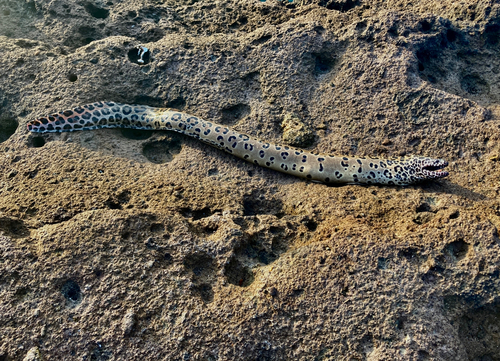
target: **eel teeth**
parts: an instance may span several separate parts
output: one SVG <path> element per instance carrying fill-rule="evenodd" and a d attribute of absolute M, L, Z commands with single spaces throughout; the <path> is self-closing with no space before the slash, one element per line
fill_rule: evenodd
<path fill-rule="evenodd" d="M 448 162 L 444 160 L 440 159 L 427 159 L 422 161 L 422 171 L 424 175 L 430 179 L 437 178 L 442 178 L 448 176 L 449 174 L 447 171 L 441 170 L 447 166 L 448 166 Z"/>

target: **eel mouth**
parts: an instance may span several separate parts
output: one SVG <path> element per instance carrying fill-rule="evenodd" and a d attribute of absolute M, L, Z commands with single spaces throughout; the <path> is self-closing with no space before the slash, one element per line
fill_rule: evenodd
<path fill-rule="evenodd" d="M 424 160 L 422 164 L 422 169 L 426 177 L 431 178 L 442 178 L 448 176 L 449 174 L 447 171 L 441 170 L 447 166 L 448 166 L 448 162 L 444 160 L 438 159 L 431 159 L 427 160 Z"/>

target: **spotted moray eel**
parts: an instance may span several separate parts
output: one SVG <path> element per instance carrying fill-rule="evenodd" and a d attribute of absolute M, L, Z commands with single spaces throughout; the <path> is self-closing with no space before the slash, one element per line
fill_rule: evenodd
<path fill-rule="evenodd" d="M 376 159 L 368 158 L 324 155 L 258 140 L 228 128 L 173 109 L 155 108 L 147 106 L 121 104 L 113 102 L 97 102 L 36 119 L 26 124 L 30 132 L 60 132 L 106 128 L 126 128 L 152 130 L 169 130 L 188 135 L 252 163 L 275 170 L 314 181 L 327 183 L 407 185 L 422 181 L 446 177 L 448 172 L 440 170 L 449 164 L 443 160 L 424 157 L 412 157 L 396 159 Z"/>

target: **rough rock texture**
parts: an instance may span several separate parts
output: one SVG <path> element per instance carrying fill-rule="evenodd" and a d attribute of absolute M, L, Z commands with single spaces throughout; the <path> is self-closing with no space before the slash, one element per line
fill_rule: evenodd
<path fill-rule="evenodd" d="M 268 1 L 124 0 L 98 1 L 0 0 L 0 360 L 23 360 L 33 349 L 41 360 L 489 360 L 500 360 L 500 181 L 500 5 L 494 1 L 326 0 Z M 390 157 L 416 153 L 450 161 L 448 179 L 412 187 L 327 187 L 256 167 L 189 138 L 167 132 L 101 131 L 44 135 L 28 134 L 25 124 L 35 117 L 100 100 L 174 107 L 273 142 L 283 142 L 283 122 L 290 113 L 315 135 L 310 149 L 326 153 Z M 140 44 L 150 50 L 142 64 L 137 61 Z"/>

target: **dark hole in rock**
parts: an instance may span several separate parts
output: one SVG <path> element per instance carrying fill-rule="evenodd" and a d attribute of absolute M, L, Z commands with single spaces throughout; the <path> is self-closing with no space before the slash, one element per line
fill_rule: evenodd
<path fill-rule="evenodd" d="M 458 240 L 453 242 L 447 245 L 446 248 L 457 260 L 457 261 L 462 259 L 467 256 L 468 251 L 471 246 L 467 243 L 461 239 Z"/>
<path fill-rule="evenodd" d="M 208 175 L 210 176 L 214 176 L 219 174 L 219 172 L 217 168 L 213 168 L 208 170 Z"/>
<path fill-rule="evenodd" d="M 309 231 L 313 232 L 317 229 L 317 225 L 318 226 L 316 222 L 312 220 L 308 220 L 305 224 L 306 228 L 307 227 Z"/>
<path fill-rule="evenodd" d="M 383 270 L 387 268 L 388 264 L 388 259 L 383 257 L 379 257 L 377 261 L 377 268 Z"/>
<path fill-rule="evenodd" d="M 71 73 L 71 74 L 68 75 L 68 80 L 71 82 L 75 82 L 78 78 L 76 74 Z"/>
<path fill-rule="evenodd" d="M 251 44 L 254 45 L 259 45 L 264 43 L 271 39 L 273 37 L 270 35 L 266 35 L 254 40 L 253 40 Z"/>
<path fill-rule="evenodd" d="M 169 264 L 173 263 L 173 258 L 171 254 L 167 252 L 167 253 L 164 254 L 163 258 L 165 262 L 165 263 Z"/>
<path fill-rule="evenodd" d="M 169 100 L 165 106 L 168 108 L 181 109 L 185 107 L 186 103 L 185 99 L 179 96 L 180 97 L 174 98 L 176 99 Z"/>
<path fill-rule="evenodd" d="M 66 299 L 68 301 L 72 303 L 79 303 L 81 300 L 82 296 L 81 291 L 79 286 L 76 282 L 72 280 L 67 280 L 64 284 L 61 289 L 61 292 Z"/>
<path fill-rule="evenodd" d="M 427 32 L 431 30 L 432 26 L 428 21 L 424 20 L 422 21 L 421 21 L 419 25 L 420 25 L 420 30 L 424 32 Z"/>
<path fill-rule="evenodd" d="M 400 251 L 400 255 L 410 261 L 414 259 L 414 258 L 418 256 L 418 249 L 410 247 L 411 248 L 407 248 Z"/>
<path fill-rule="evenodd" d="M 485 29 L 486 40 L 487 44 L 493 46 L 498 44 L 500 39 L 500 25 L 494 24 L 492 25 L 488 25 Z"/>
<path fill-rule="evenodd" d="M 150 61 L 150 52 L 147 48 L 140 46 L 137 47 L 133 48 L 128 51 L 128 59 L 132 62 L 141 65 L 145 65 L 149 63 Z"/>
<path fill-rule="evenodd" d="M 350 10 L 359 5 L 359 1 L 357 0 L 321 0 L 318 5 L 325 7 L 330 10 L 334 10 L 342 12 L 346 12 Z"/>
<path fill-rule="evenodd" d="M 243 196 L 243 200 L 244 216 L 251 216 L 259 214 L 271 214 L 275 215 L 280 219 L 284 214 L 282 201 L 279 199 L 267 199 L 263 196 L 259 196 L 257 192 L 252 192 L 252 194 Z"/>
<path fill-rule="evenodd" d="M 224 273 L 227 278 L 228 282 L 234 285 L 242 287 L 246 287 L 252 284 L 254 280 L 254 276 L 252 272 L 248 268 L 243 265 L 236 259 L 232 258 L 230 262 L 225 267 Z"/>
<path fill-rule="evenodd" d="M 329 72 L 332 68 L 334 66 L 335 60 L 328 54 L 318 53 L 314 53 L 313 56 L 315 61 L 315 65 L 314 72 L 318 75 L 325 74 Z"/>
<path fill-rule="evenodd" d="M 153 132 L 149 130 L 132 129 L 126 128 L 121 128 L 120 130 L 122 135 L 126 138 L 128 139 L 137 140 L 144 140 L 149 138 L 152 136 Z"/>
<path fill-rule="evenodd" d="M 243 118 L 250 113 L 251 107 L 245 104 L 236 104 L 238 105 L 231 106 L 222 110 L 221 124 L 233 124 L 239 120 Z"/>
<path fill-rule="evenodd" d="M 14 119 L 10 118 L 4 118 L 0 119 L 0 143 L 5 141 L 11 137 L 15 132 L 17 128 L 18 124 Z"/>
<path fill-rule="evenodd" d="M 404 328 L 404 325 L 406 321 L 406 317 L 404 316 L 399 317 L 396 321 L 396 324 L 398 329 L 401 330 Z"/>
<path fill-rule="evenodd" d="M 22 220 L 14 219 L 7 217 L 0 217 L 0 231 L 13 238 L 21 238 L 29 236 L 30 233 L 28 228 Z"/>
<path fill-rule="evenodd" d="M 151 232 L 156 233 L 163 232 L 165 228 L 163 224 L 159 223 L 153 223 L 150 227 Z"/>
<path fill-rule="evenodd" d="M 275 261 L 278 257 L 278 256 L 271 252 L 269 252 L 265 250 L 260 250 L 258 253 L 258 258 L 259 262 L 263 263 L 263 264 L 267 265 Z"/>
<path fill-rule="evenodd" d="M 104 19 L 108 17 L 109 15 L 109 10 L 98 7 L 91 3 L 86 3 L 84 6 L 85 10 L 92 16 L 99 19 Z"/>
<path fill-rule="evenodd" d="M 426 203 L 422 203 L 416 208 L 416 212 L 418 213 L 425 212 L 430 212 L 431 210 L 431 209 L 430 205 Z"/>
<path fill-rule="evenodd" d="M 180 153 L 181 149 L 181 136 L 176 134 L 171 134 L 162 140 L 158 140 L 149 142 L 143 145 L 142 153 L 147 159 L 153 163 L 160 164 L 166 163 L 171 161 L 176 155 Z"/>
<path fill-rule="evenodd" d="M 181 208 L 181 213 L 184 217 L 188 218 L 192 218 L 194 220 L 198 220 L 203 218 L 210 217 L 213 213 L 209 207 L 204 207 L 204 208 L 197 210 L 192 210 L 189 208 Z"/>
<path fill-rule="evenodd" d="M 200 296 L 200 297 L 203 301 L 208 303 L 213 301 L 214 297 L 214 293 L 211 285 L 209 284 L 205 284 L 205 283 L 193 287 L 193 291 Z"/>
<path fill-rule="evenodd" d="M 191 271 L 193 275 L 193 280 L 196 284 L 207 283 L 207 281 L 211 281 L 213 279 L 213 275 L 216 269 L 215 262 L 213 258 L 209 255 L 205 253 L 199 254 L 194 254 L 186 256 L 183 263 L 185 268 Z"/>
<path fill-rule="evenodd" d="M 449 42 L 453 42 L 456 41 L 458 34 L 454 30 L 450 29 L 448 29 L 446 33 L 446 37 Z"/>
<path fill-rule="evenodd" d="M 39 147 L 43 147 L 45 144 L 45 139 L 43 137 L 39 136 L 35 137 L 33 137 L 31 142 L 33 147 L 37 148 Z"/>

